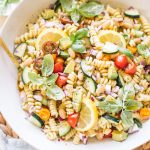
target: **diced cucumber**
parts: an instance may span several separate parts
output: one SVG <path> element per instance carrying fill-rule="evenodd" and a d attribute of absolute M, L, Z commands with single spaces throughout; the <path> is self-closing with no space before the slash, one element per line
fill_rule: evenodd
<path fill-rule="evenodd" d="M 41 127 L 44 125 L 44 122 L 37 114 L 33 113 L 32 114 L 29 118 L 30 123 L 31 122 L 38 127 L 42 128 Z"/>
<path fill-rule="evenodd" d="M 137 11 L 139 10 L 134 9 L 130 9 L 128 10 L 127 10 L 123 13 L 127 16 L 133 18 L 139 18 L 140 16 L 139 12 Z"/>
<path fill-rule="evenodd" d="M 69 73 L 74 72 L 75 64 L 75 60 L 74 62 L 73 60 L 69 62 L 65 68 L 64 73 Z"/>
<path fill-rule="evenodd" d="M 105 46 L 104 46 L 102 51 L 105 53 L 110 54 L 118 52 L 118 46 L 115 45 L 115 44 L 108 42 L 106 42 Z"/>
<path fill-rule="evenodd" d="M 113 123 L 119 123 L 120 120 L 119 119 L 109 115 L 102 116 L 105 118 L 108 120 L 109 120 Z"/>
<path fill-rule="evenodd" d="M 83 95 L 83 92 L 80 90 L 76 90 L 75 92 L 74 90 L 72 101 L 73 99 L 73 106 L 75 111 L 78 112 L 79 112 L 81 108 L 81 104 Z"/>
<path fill-rule="evenodd" d="M 119 73 L 117 80 L 117 84 L 119 87 L 123 87 L 125 84 L 123 79 L 121 75 Z"/>
<path fill-rule="evenodd" d="M 111 80 L 117 79 L 118 75 L 116 68 L 113 66 L 111 66 L 108 70 L 108 79 L 112 79 Z"/>
<path fill-rule="evenodd" d="M 88 76 L 85 80 L 84 85 L 83 85 L 85 89 L 86 89 L 90 92 L 94 94 L 96 90 L 96 85 L 95 81 L 91 78 L 88 78 Z"/>
<path fill-rule="evenodd" d="M 30 68 L 29 67 L 25 67 L 22 74 L 22 79 L 24 84 L 28 84 L 30 81 L 28 74 L 29 74 L 30 70 Z"/>
<path fill-rule="evenodd" d="M 60 122 L 59 129 L 59 136 L 64 136 L 65 135 L 70 131 L 71 127 L 67 121 L 62 121 L 64 122 Z"/>
<path fill-rule="evenodd" d="M 27 48 L 27 44 L 25 43 L 21 43 L 23 44 L 18 45 L 14 51 L 14 55 L 20 58 L 22 58 Z"/>
<path fill-rule="evenodd" d="M 126 138 L 127 140 L 128 135 L 129 134 L 123 131 L 114 130 L 112 133 L 112 139 L 119 142 L 124 141 Z"/>
<path fill-rule="evenodd" d="M 59 57 L 60 56 L 65 59 L 67 59 L 69 56 L 68 52 L 64 51 L 60 51 Z"/>
<path fill-rule="evenodd" d="M 146 58 L 150 57 L 149 47 L 146 45 L 142 44 L 138 44 L 137 49 L 139 54 L 145 57 Z"/>
<path fill-rule="evenodd" d="M 81 68 L 83 72 L 86 76 L 91 77 L 93 72 L 93 69 L 90 68 L 89 70 L 89 66 L 84 59 L 83 61 L 82 59 L 81 64 Z"/>
<path fill-rule="evenodd" d="M 130 50 L 129 52 L 129 50 L 124 48 L 118 47 L 119 51 L 120 52 L 124 54 L 130 58 L 133 58 L 133 54 L 132 54 Z"/>

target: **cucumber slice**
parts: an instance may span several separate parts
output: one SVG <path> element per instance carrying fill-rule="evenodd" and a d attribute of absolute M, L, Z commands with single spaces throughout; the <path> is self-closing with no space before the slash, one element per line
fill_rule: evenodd
<path fill-rule="evenodd" d="M 81 64 L 81 68 L 83 72 L 86 76 L 91 77 L 93 72 L 93 69 L 89 69 L 89 66 L 84 59 L 83 61 L 82 59 Z"/>
<path fill-rule="evenodd" d="M 73 99 L 73 106 L 75 111 L 78 112 L 81 110 L 81 106 L 83 94 L 84 93 L 80 90 L 76 90 L 75 92 L 74 90 L 72 101 Z"/>
<path fill-rule="evenodd" d="M 133 18 L 139 18 L 140 16 L 139 12 L 137 11 L 139 10 L 134 9 L 130 9 L 128 10 L 127 10 L 123 13 L 127 16 Z"/>
<path fill-rule="evenodd" d="M 109 115 L 102 116 L 105 118 L 108 120 L 109 120 L 113 123 L 119 123 L 120 120 L 119 119 Z"/>
<path fill-rule="evenodd" d="M 71 127 L 67 121 L 62 121 L 64 122 L 60 122 L 59 129 L 59 136 L 64 136 L 65 135 L 70 131 Z"/>
<path fill-rule="evenodd" d="M 41 127 L 44 125 L 44 122 L 37 114 L 33 113 L 32 114 L 29 118 L 30 123 L 31 122 L 38 127 L 42 128 Z"/>
<path fill-rule="evenodd" d="M 108 42 L 106 42 L 105 46 L 104 46 L 102 51 L 105 53 L 110 54 L 112 54 L 118 52 L 118 46 L 115 45 L 115 44 Z"/>
<path fill-rule="evenodd" d="M 59 56 L 60 56 L 65 59 L 67 59 L 69 56 L 68 52 L 62 51 L 61 50 Z"/>
<path fill-rule="evenodd" d="M 140 120 L 136 118 L 133 119 L 134 123 L 139 127 L 137 128 L 142 128 L 142 124 Z"/>
<path fill-rule="evenodd" d="M 75 64 L 75 60 L 74 62 L 73 60 L 69 62 L 65 68 L 64 73 L 69 73 L 74 72 Z"/>
<path fill-rule="evenodd" d="M 22 58 L 27 48 L 27 44 L 25 43 L 21 43 L 23 44 L 18 45 L 14 51 L 14 55 L 20 58 Z"/>
<path fill-rule="evenodd" d="M 117 85 L 120 87 L 123 87 L 125 84 L 123 79 L 121 75 L 118 75 L 117 81 Z"/>
<path fill-rule="evenodd" d="M 86 78 L 83 86 L 84 86 L 84 88 L 88 90 L 90 92 L 94 94 L 96 90 L 96 85 L 95 81 L 91 78 Z"/>
<path fill-rule="evenodd" d="M 30 70 L 30 68 L 29 67 L 25 67 L 22 74 L 22 79 L 24 84 L 28 84 L 30 81 L 28 74 L 29 74 Z"/>

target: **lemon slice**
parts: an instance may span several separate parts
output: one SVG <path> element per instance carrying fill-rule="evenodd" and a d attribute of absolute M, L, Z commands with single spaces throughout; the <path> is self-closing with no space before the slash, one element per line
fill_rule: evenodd
<path fill-rule="evenodd" d="M 80 115 L 76 129 L 77 130 L 81 132 L 87 131 L 95 126 L 96 123 L 98 119 L 98 114 L 97 109 L 95 103 L 91 100 L 87 98 L 86 97 L 83 101 L 82 105 L 82 109 L 81 110 Z"/>
<path fill-rule="evenodd" d="M 67 37 L 66 33 L 62 30 L 53 28 L 49 28 L 51 29 L 46 29 L 39 35 L 37 39 L 36 48 L 37 50 L 41 50 L 42 49 L 42 45 L 46 42 L 49 41 L 56 42 L 63 37 Z"/>
<path fill-rule="evenodd" d="M 121 47 L 125 47 L 124 48 L 126 47 L 126 43 L 124 37 L 119 33 L 115 31 L 107 30 L 102 30 L 104 31 L 100 31 L 98 37 L 99 35 L 99 38 L 100 42 L 104 43 L 109 42 L 113 43 Z"/>

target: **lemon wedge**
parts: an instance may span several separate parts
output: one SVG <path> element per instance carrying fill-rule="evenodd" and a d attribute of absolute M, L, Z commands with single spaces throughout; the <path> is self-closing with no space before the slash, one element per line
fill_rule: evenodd
<path fill-rule="evenodd" d="M 37 50 L 41 50 L 42 49 L 42 45 L 46 42 L 49 41 L 56 42 L 60 40 L 58 39 L 61 39 L 63 37 L 67 37 L 66 33 L 62 30 L 54 28 L 48 28 L 50 29 L 46 29 L 42 32 L 40 34 L 37 39 L 36 48 Z"/>
<path fill-rule="evenodd" d="M 115 31 L 109 30 L 104 30 L 100 31 L 98 35 L 99 37 L 100 42 L 104 43 L 109 42 L 113 43 L 121 47 L 127 48 L 126 47 L 126 43 L 124 37 L 119 33 Z"/>
<path fill-rule="evenodd" d="M 83 99 L 82 108 L 80 114 L 80 115 L 76 129 L 77 130 L 81 132 L 87 131 L 94 127 L 98 119 L 98 113 L 95 103 L 91 100 L 87 98 L 85 98 Z"/>

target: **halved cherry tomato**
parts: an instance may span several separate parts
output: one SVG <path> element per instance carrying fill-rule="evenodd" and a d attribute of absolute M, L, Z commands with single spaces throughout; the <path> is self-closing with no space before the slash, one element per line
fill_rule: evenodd
<path fill-rule="evenodd" d="M 104 135 L 104 138 L 111 138 L 112 136 L 112 132 L 114 130 L 111 130 L 111 131 L 108 135 Z"/>
<path fill-rule="evenodd" d="M 54 60 L 55 63 L 57 55 L 58 54 L 52 54 L 52 56 Z"/>
<path fill-rule="evenodd" d="M 59 62 L 57 63 L 55 63 L 54 66 L 54 72 L 53 70 L 54 73 L 63 72 L 64 69 L 63 64 L 64 63 Z"/>
<path fill-rule="evenodd" d="M 132 62 L 133 63 L 129 63 L 125 70 L 125 73 L 132 75 L 134 75 L 136 72 L 136 65 Z"/>
<path fill-rule="evenodd" d="M 60 57 L 57 57 L 55 61 L 55 63 L 60 62 L 64 63 L 64 59 Z"/>
<path fill-rule="evenodd" d="M 120 55 L 116 57 L 115 60 L 115 64 L 119 69 L 123 69 L 124 68 L 128 65 L 128 61 L 126 56 L 124 55 Z"/>
<path fill-rule="evenodd" d="M 79 115 L 78 113 L 75 113 L 68 116 L 68 122 L 74 129 L 76 126 L 78 121 Z"/>
<path fill-rule="evenodd" d="M 60 87 L 64 86 L 65 84 L 66 86 L 67 81 L 67 77 L 65 76 L 58 76 L 58 78 L 56 82 L 56 84 Z"/>
<path fill-rule="evenodd" d="M 41 119 L 45 121 L 48 121 L 50 117 L 50 111 L 46 108 L 42 108 L 39 112 L 38 114 Z"/>

